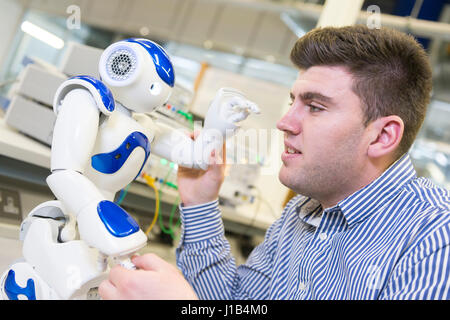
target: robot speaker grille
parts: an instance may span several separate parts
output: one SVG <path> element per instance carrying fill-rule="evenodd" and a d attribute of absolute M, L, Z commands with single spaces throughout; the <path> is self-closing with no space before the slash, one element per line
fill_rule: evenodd
<path fill-rule="evenodd" d="M 114 80 L 119 81 L 128 79 L 134 72 L 136 68 L 136 58 L 133 52 L 125 49 L 121 49 L 112 53 L 109 57 L 107 61 L 107 71 L 109 76 Z"/>

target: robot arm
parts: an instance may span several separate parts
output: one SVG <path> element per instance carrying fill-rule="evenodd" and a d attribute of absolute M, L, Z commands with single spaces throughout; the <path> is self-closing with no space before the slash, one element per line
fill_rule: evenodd
<path fill-rule="evenodd" d="M 187 133 L 182 130 L 176 129 L 158 120 L 153 120 L 153 126 L 155 137 L 152 146 L 153 153 L 161 157 L 178 164 L 179 165 L 191 168 L 194 166 L 193 155 L 194 141 L 189 137 Z"/>
<path fill-rule="evenodd" d="M 51 160 L 51 168 L 52 174 L 47 178 L 47 182 L 50 188 L 57 198 L 62 201 L 69 211 L 77 217 L 83 208 L 95 198 L 103 198 L 95 186 L 84 176 L 85 168 L 87 167 L 94 145 L 98 131 L 99 117 L 100 112 L 96 102 L 90 91 L 82 87 L 73 87 L 64 82 L 56 94 L 57 100 L 54 106 L 55 113 L 57 113 L 57 117 L 53 133 Z"/>
<path fill-rule="evenodd" d="M 195 141 L 191 140 L 186 134 L 180 130 L 176 130 L 163 123 L 155 122 L 155 139 L 152 145 L 153 152 L 158 155 L 185 167 L 206 170 L 209 164 L 209 159 L 212 151 L 216 149 L 221 149 L 225 140 L 239 128 L 238 123 L 246 119 L 250 113 L 260 113 L 258 106 L 254 103 L 246 99 L 242 93 L 232 88 L 220 88 L 211 103 L 205 118 L 205 124 L 202 131 Z"/>
<path fill-rule="evenodd" d="M 52 145 L 51 162 L 51 170 L 73 170 L 83 174 L 85 170 L 97 136 L 99 119 L 99 111 L 93 98 L 88 90 L 77 88 L 67 93 L 62 104 L 58 109 L 58 113 L 54 128 Z"/>

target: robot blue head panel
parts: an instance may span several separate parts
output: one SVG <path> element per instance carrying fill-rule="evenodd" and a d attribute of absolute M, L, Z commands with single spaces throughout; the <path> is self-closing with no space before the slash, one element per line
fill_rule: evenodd
<path fill-rule="evenodd" d="M 157 72 L 161 79 L 171 87 L 175 86 L 174 85 L 175 79 L 174 69 L 169 57 L 163 48 L 157 44 L 149 40 L 145 39 L 130 38 L 123 41 L 125 41 L 139 44 L 147 51 L 152 58 Z"/>

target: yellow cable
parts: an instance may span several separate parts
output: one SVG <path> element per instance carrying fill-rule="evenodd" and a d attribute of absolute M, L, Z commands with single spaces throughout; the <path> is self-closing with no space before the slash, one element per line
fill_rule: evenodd
<path fill-rule="evenodd" d="M 156 200 L 155 212 L 153 220 L 149 227 L 147 229 L 145 233 L 148 236 L 150 232 L 155 224 L 157 220 L 159 212 L 159 192 L 155 185 L 155 179 L 148 175 L 144 172 L 142 175 L 142 176 L 145 180 L 148 186 L 149 186 L 154 189 L 155 193 L 155 202 Z"/>

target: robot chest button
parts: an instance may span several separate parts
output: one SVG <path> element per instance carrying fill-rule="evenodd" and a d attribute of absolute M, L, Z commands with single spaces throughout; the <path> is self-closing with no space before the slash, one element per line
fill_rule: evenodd
<path fill-rule="evenodd" d="M 139 147 L 143 149 L 145 153 L 144 165 L 150 153 L 150 144 L 147 137 L 143 133 L 139 132 L 134 132 L 129 135 L 121 145 L 116 149 L 108 153 L 103 153 L 92 156 L 91 161 L 91 166 L 96 170 L 103 173 L 108 174 L 112 174 L 120 170 L 134 149 Z"/>

